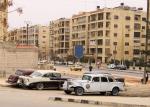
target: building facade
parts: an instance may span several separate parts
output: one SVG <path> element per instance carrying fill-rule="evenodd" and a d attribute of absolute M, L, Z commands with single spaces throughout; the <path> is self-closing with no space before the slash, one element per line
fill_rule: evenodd
<path fill-rule="evenodd" d="M 146 21 L 145 23 L 146 17 L 146 12 L 143 12 L 140 7 L 138 9 L 134 7 L 124 6 L 126 5 L 122 4 L 120 6 L 113 8 L 106 8 L 100 9 L 99 5 L 95 11 L 93 11 L 80 13 L 76 15 L 73 15 L 70 22 L 71 23 L 70 32 L 71 30 L 70 40 L 70 44 L 71 50 L 69 51 L 73 52 L 73 47 L 78 44 L 79 44 L 83 45 L 84 51 L 84 55 L 90 57 L 88 58 L 93 57 L 96 61 L 100 61 L 104 63 L 105 63 L 111 60 L 111 59 L 116 60 L 122 61 L 127 60 L 135 60 L 142 56 L 141 51 L 145 49 L 145 45 L 146 25 Z"/>
<path fill-rule="evenodd" d="M 58 57 L 60 59 L 65 59 L 69 54 L 69 48 L 70 32 L 70 19 L 62 18 L 59 19 L 54 21 L 49 22 L 51 23 L 49 25 L 50 35 L 50 39 L 49 37 L 50 43 L 50 50 L 51 58 Z"/>
<path fill-rule="evenodd" d="M 48 26 L 34 25 L 35 26 L 31 26 L 27 28 L 28 27 L 22 27 L 18 29 L 11 30 L 9 33 L 9 41 L 15 42 L 17 44 L 15 45 L 24 46 L 30 45 L 28 46 L 34 46 L 38 47 L 39 51 L 39 60 L 48 59 L 49 53 L 49 28 Z"/>

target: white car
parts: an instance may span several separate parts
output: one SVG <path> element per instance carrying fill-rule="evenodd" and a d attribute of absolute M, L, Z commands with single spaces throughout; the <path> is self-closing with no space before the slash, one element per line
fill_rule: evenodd
<path fill-rule="evenodd" d="M 71 71 L 79 71 L 77 70 L 81 71 L 82 69 L 82 65 L 74 64 L 76 65 L 72 65 L 70 68 Z"/>
<path fill-rule="evenodd" d="M 109 69 L 115 69 L 116 67 L 116 65 L 114 64 L 110 64 L 106 67 Z"/>
<path fill-rule="evenodd" d="M 88 74 L 84 74 L 81 80 L 71 80 L 65 81 L 65 83 L 63 85 L 64 92 L 67 94 L 72 94 L 70 93 L 75 92 L 76 95 L 83 95 L 85 93 L 95 93 L 99 92 L 105 94 L 106 92 L 110 92 L 112 96 L 113 94 L 114 96 L 118 95 L 119 91 L 123 91 L 124 89 L 124 83 L 122 82 L 120 82 L 116 80 L 111 76 L 113 75 L 107 74 L 102 74 L 98 73 L 100 74 L 90 73 L 86 73 Z"/>
<path fill-rule="evenodd" d="M 30 76 L 20 76 L 17 83 L 24 87 L 35 88 L 39 90 L 50 88 L 59 89 L 61 88 L 65 80 L 68 80 L 65 78 L 61 78 L 61 74 L 59 72 L 52 70 L 38 70 L 34 71 Z"/>

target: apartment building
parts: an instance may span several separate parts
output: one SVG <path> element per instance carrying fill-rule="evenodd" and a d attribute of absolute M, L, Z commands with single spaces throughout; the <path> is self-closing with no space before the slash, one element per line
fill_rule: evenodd
<path fill-rule="evenodd" d="M 8 18 L 8 14 L 7 9 L 8 11 L 8 5 L 7 7 L 8 0 L 1 0 L 0 3 L 0 42 L 6 41 L 7 37 L 7 30 L 8 26 L 7 22 Z"/>
<path fill-rule="evenodd" d="M 22 27 L 18 29 L 11 30 L 9 33 L 9 41 L 15 42 L 17 44 L 15 45 L 24 46 L 35 46 L 39 48 L 39 59 L 48 59 L 49 51 L 49 27 L 47 26 L 37 25 L 33 25 L 35 26 L 31 26 L 27 28 L 28 27 Z"/>
<path fill-rule="evenodd" d="M 61 59 L 65 59 L 70 53 L 69 52 L 69 48 L 70 32 L 70 19 L 62 18 L 60 18 L 60 19 L 52 21 L 50 21 L 49 27 L 50 35 L 50 39 L 49 37 L 50 43 L 50 52 L 51 58 L 57 57 Z"/>
<path fill-rule="evenodd" d="M 125 6 L 122 2 L 121 5 L 117 7 L 113 8 L 106 8 L 100 9 L 99 5 L 95 11 L 85 12 L 80 13 L 76 15 L 73 15 L 70 22 L 71 27 L 70 32 L 70 51 L 73 52 L 73 48 L 74 46 L 79 44 L 83 45 L 84 49 L 84 55 L 89 57 L 93 57 L 94 59 L 98 61 L 98 60 L 104 63 L 110 61 L 110 59 L 119 60 L 119 61 L 128 60 L 132 60 L 137 59 L 142 56 L 140 51 L 145 49 L 145 45 L 146 25 L 146 12 L 143 12 L 141 8 L 140 8 Z"/>

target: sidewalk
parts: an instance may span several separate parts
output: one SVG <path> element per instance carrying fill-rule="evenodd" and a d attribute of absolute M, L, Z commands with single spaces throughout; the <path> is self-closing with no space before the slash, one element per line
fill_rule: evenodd
<path fill-rule="evenodd" d="M 80 103 L 93 104 L 106 106 L 121 107 L 150 107 L 150 97 L 145 98 L 135 97 L 127 97 L 113 96 L 109 96 L 93 95 L 78 96 L 70 95 L 63 95 L 59 96 L 53 96 L 49 97 L 49 100 L 60 101 L 71 102 Z"/>
<path fill-rule="evenodd" d="M 10 84 L 6 83 L 6 78 L 0 78 L 0 86 L 8 86 Z"/>

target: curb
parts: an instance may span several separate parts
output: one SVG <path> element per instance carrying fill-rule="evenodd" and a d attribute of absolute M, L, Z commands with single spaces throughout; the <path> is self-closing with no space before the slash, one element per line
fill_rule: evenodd
<path fill-rule="evenodd" d="M 71 102 L 78 103 L 87 104 L 100 105 L 105 106 L 120 107 L 150 107 L 150 105 L 144 105 L 130 104 L 118 103 L 112 102 L 108 102 L 98 101 L 90 100 L 76 99 L 70 98 L 56 97 L 49 97 L 48 101 L 49 100 L 58 101 L 67 102 Z"/>

